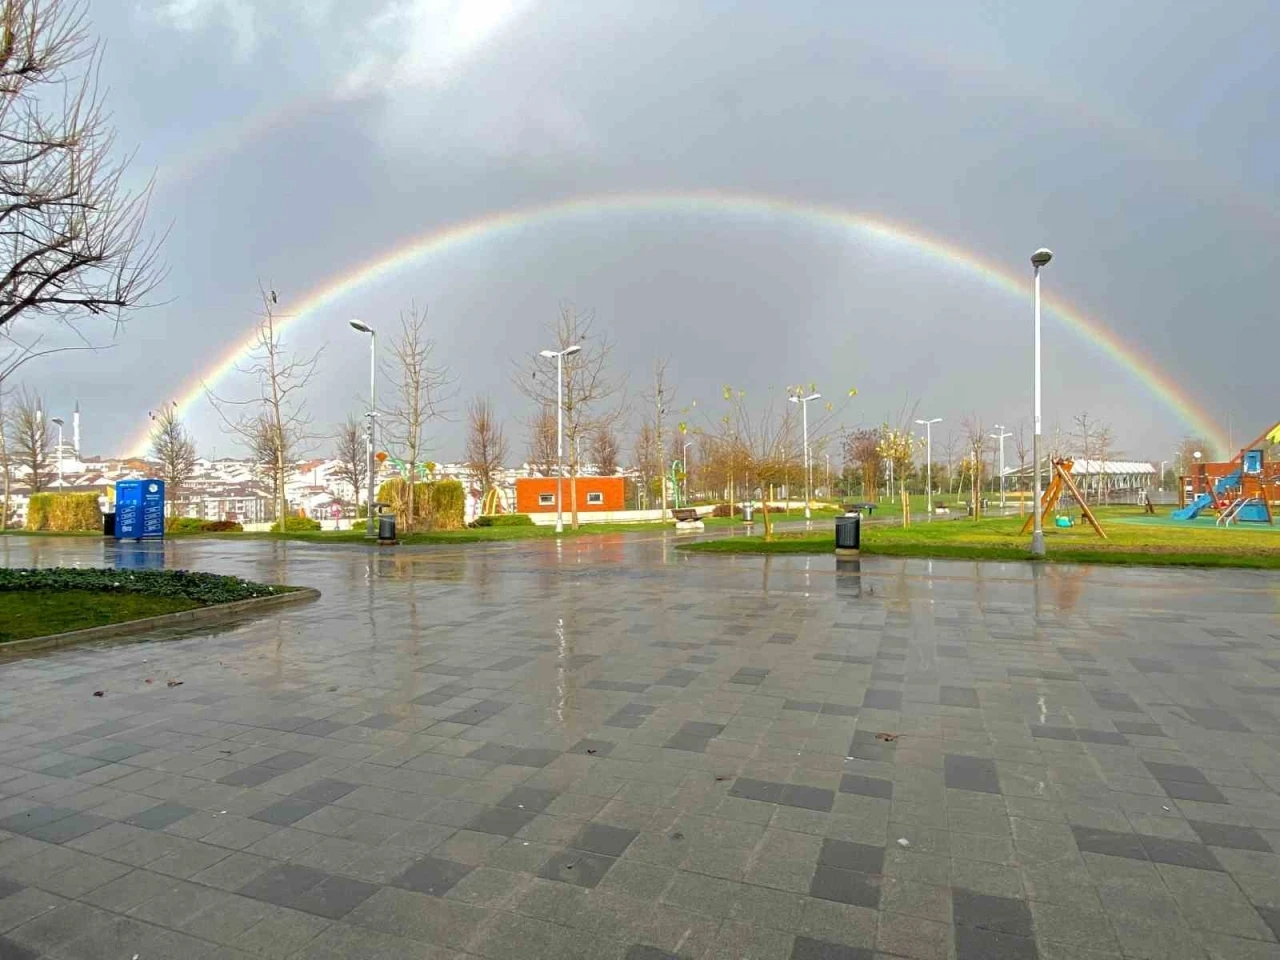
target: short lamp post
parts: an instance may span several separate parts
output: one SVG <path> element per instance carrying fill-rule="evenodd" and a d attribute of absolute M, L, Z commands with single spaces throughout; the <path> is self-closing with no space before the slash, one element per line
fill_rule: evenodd
<path fill-rule="evenodd" d="M 810 499 L 811 478 L 809 448 L 807 430 L 807 403 L 821 398 L 821 394 L 816 391 L 807 396 L 801 396 L 795 393 L 789 397 L 790 402 L 798 403 L 802 410 L 804 464 L 805 478 L 805 504 L 804 513 L 806 521 L 811 518 Z"/>
<path fill-rule="evenodd" d="M 1005 488 L 1006 488 L 1005 477 L 1004 440 L 1014 434 L 1008 432 L 1005 426 L 996 424 L 995 428 L 998 432 L 989 436 L 997 440 L 999 444 L 1000 499 L 1000 503 L 1002 512 L 1005 506 Z"/>
<path fill-rule="evenodd" d="M 562 498 L 563 460 L 563 362 L 565 357 L 578 353 L 581 349 L 580 345 L 573 344 L 560 351 L 550 350 L 542 350 L 539 355 L 544 358 L 556 360 L 557 366 L 557 467 L 556 515 L 555 533 L 563 533 Z"/>
<path fill-rule="evenodd" d="M 376 466 L 375 455 L 376 435 L 376 334 L 374 329 L 359 319 L 352 319 L 348 322 L 353 329 L 370 336 L 370 405 L 368 413 L 367 448 L 367 536 L 371 538 L 377 535 L 374 505 L 376 494 Z M 281 522 L 282 531 L 284 522 L 282 517 Z"/>

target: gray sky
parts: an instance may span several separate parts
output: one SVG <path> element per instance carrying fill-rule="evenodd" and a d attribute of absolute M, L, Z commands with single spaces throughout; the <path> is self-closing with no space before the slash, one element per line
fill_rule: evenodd
<path fill-rule="evenodd" d="M 1133 3 L 560 3 L 555 0 L 311 0 L 94 0 L 90 12 L 106 43 L 104 75 L 122 146 L 136 146 L 136 175 L 156 173 L 155 226 L 171 225 L 162 305 L 133 317 L 107 353 L 63 355 L 28 371 L 57 413 L 82 400 L 87 453 L 119 453 L 159 402 L 179 395 L 252 327 L 258 277 L 279 289 L 283 305 L 418 233 L 506 210 L 604 193 L 717 190 L 825 205 L 900 223 L 1025 277 L 1037 245 L 1056 251 L 1044 284 L 1146 354 L 1240 443 L 1280 418 L 1275 380 L 1280 328 L 1274 321 L 1280 205 L 1276 179 L 1280 6 L 1256 0 L 1220 5 Z M 467 395 L 490 392 L 507 421 L 514 454 L 523 455 L 527 404 L 510 385 L 511 358 L 548 343 L 542 329 L 565 299 L 591 310 L 617 343 L 616 363 L 636 394 L 656 357 L 673 354 L 681 401 L 713 408 L 726 382 L 763 398 L 805 381 L 836 397 L 858 388 L 842 419 L 876 424 L 909 401 L 954 429 L 964 413 L 1015 426 L 1030 415 L 1030 303 L 970 271 L 914 250 L 791 218 L 740 217 L 693 209 L 604 214 L 500 234 L 405 267 L 298 322 L 287 339 L 300 347 L 326 346 L 310 401 L 317 426 L 326 431 L 359 404 L 367 378 L 365 343 L 345 327 L 352 314 L 387 330 L 411 299 L 428 305 L 439 353 Z M 1045 429 L 1084 409 L 1111 421 L 1124 454 L 1164 460 L 1187 427 L 1134 373 L 1052 318 L 1045 325 Z M 234 450 L 205 402 L 188 416 L 204 454 Z M 461 456 L 462 416 L 433 430 L 434 458 Z M 236 396 L 247 388 L 230 378 L 219 389 Z"/>

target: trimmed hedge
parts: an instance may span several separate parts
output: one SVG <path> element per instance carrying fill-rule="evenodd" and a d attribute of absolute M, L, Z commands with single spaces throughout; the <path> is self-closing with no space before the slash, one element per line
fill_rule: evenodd
<path fill-rule="evenodd" d="M 57 494 L 53 493 L 38 493 L 29 498 L 26 530 L 61 532 L 90 531 L 102 531 L 102 517 L 97 494 L 89 493 Z"/>
<path fill-rule="evenodd" d="M 288 516 L 285 520 L 285 533 L 313 532 L 321 531 L 321 521 L 306 517 Z M 281 532 L 280 522 L 277 521 L 270 526 L 270 532 L 277 533 Z"/>
<path fill-rule="evenodd" d="M 437 530 L 453 530 L 462 529 L 465 525 L 465 492 L 460 480 L 443 480 L 431 485 L 432 526 Z"/>
<path fill-rule="evenodd" d="M 65 591 L 69 590 L 136 593 L 149 596 L 183 598 L 203 604 L 227 603 L 286 592 L 294 588 L 265 585 L 235 577 L 178 570 L 122 570 L 99 568 L 50 568 L 42 569 L 0 568 L 0 591 Z"/>
<path fill-rule="evenodd" d="M 209 520 L 187 517 L 170 518 L 166 525 L 166 532 L 177 534 L 214 532 L 243 532 L 243 526 L 238 522 L 226 520 Z"/>
<path fill-rule="evenodd" d="M 500 527 L 533 526 L 535 522 L 526 514 L 502 514 L 496 515 L 481 516 L 476 518 L 473 525 L 477 527 Z"/>
<path fill-rule="evenodd" d="M 434 482 L 416 482 L 414 488 L 415 526 L 420 529 L 445 530 L 462 529 L 465 525 L 465 492 L 459 480 L 443 480 Z M 397 477 L 382 483 L 378 490 L 377 501 L 388 504 L 390 511 L 394 513 L 401 529 L 405 529 L 407 517 L 408 485 L 404 479 Z"/>

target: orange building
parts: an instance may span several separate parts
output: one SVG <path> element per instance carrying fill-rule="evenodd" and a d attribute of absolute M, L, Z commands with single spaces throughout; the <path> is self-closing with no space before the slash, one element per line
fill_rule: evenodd
<path fill-rule="evenodd" d="M 615 512 L 625 510 L 625 488 L 626 478 L 621 476 L 579 476 L 576 482 L 578 512 Z M 524 514 L 553 513 L 557 510 L 556 501 L 557 477 L 530 477 L 515 479 L 516 501 L 516 512 Z M 573 508 L 573 483 L 568 476 L 562 480 L 563 502 L 562 512 L 569 513 Z"/>

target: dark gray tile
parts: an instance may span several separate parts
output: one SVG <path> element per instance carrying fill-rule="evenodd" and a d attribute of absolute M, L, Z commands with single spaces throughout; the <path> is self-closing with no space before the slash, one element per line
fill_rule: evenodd
<path fill-rule="evenodd" d="M 862 707 L 872 709 L 897 710 L 901 708 L 902 692 L 900 691 L 869 688 L 864 695 Z"/>
<path fill-rule="evenodd" d="M 603 757 L 611 753 L 615 746 L 613 742 L 601 740 L 582 739 L 567 752 L 575 754 L 580 754 Z"/>
<path fill-rule="evenodd" d="M 984 894 L 958 888 L 952 890 L 953 923 L 958 927 L 963 926 L 992 930 L 1023 937 L 1029 937 L 1033 935 L 1031 914 L 1027 903 L 1021 900 Z"/>
<path fill-rule="evenodd" d="M 635 729 L 642 725 L 646 718 L 654 712 L 656 708 L 647 704 L 631 703 L 621 708 L 604 721 L 604 725 Z"/>
<path fill-rule="evenodd" d="M 163 803 L 125 818 L 123 822 L 135 826 L 152 830 L 160 830 L 196 812 L 195 809 L 176 803 Z"/>
<path fill-rule="evenodd" d="M 1187 714 L 1191 722 L 1206 729 L 1228 732 L 1247 733 L 1252 731 L 1238 719 L 1227 711 L 1215 708 L 1203 708 L 1181 707 L 1181 711 Z"/>
<path fill-rule="evenodd" d="M 538 812 L 544 811 L 560 794 L 555 791 L 521 785 L 516 787 L 498 801 L 498 806 L 503 807 Z"/>
<path fill-rule="evenodd" d="M 778 802 L 785 805 L 826 812 L 830 811 L 834 802 L 834 790 L 805 785 L 789 784 L 783 784 L 780 798 Z"/>
<path fill-rule="evenodd" d="M 1202 784 L 1174 781 L 1159 781 L 1167 795 L 1175 799 L 1189 800 L 1206 803 L 1227 804 L 1228 800 L 1215 786 L 1208 784 Z"/>
<path fill-rule="evenodd" d="M 662 745 L 666 748 L 691 752 L 704 753 L 710 740 L 705 738 L 678 732 L 671 737 Z"/>
<path fill-rule="evenodd" d="M 1016 936 L 987 929 L 957 926 L 955 930 L 955 960 L 1038 960 L 1039 954 L 1035 940 L 1030 937 Z"/>
<path fill-rule="evenodd" d="M 821 705 L 821 714 L 824 716 L 830 716 L 857 717 L 860 712 L 859 708 L 844 704 L 826 702 Z"/>
<path fill-rule="evenodd" d="M 1167 661 L 1161 659 L 1148 657 L 1130 657 L 1129 661 L 1139 672 L 1148 674 L 1153 673 L 1170 673 L 1174 672 L 1173 666 Z"/>
<path fill-rule="evenodd" d="M 358 722 L 357 726 L 373 729 L 387 729 L 394 726 L 402 720 L 403 718 L 394 714 L 386 713 L 379 713 L 364 719 Z"/>
<path fill-rule="evenodd" d="M 870 950 L 832 942 L 819 940 L 804 936 L 796 936 L 789 960 L 874 960 L 874 953 Z"/>
<path fill-rule="evenodd" d="M 669 670 L 655 682 L 655 685 L 664 685 L 680 687 L 686 687 L 700 675 L 696 672 L 679 668 L 674 668 Z"/>
<path fill-rule="evenodd" d="M 1117 719 L 1113 721 L 1118 731 L 1129 735 L 1162 737 L 1166 736 L 1162 728 L 1156 723 L 1132 721 Z"/>
<path fill-rule="evenodd" d="M 496 807 L 482 811 L 465 825 L 466 830 L 510 837 L 537 817 L 536 811 Z"/>
<path fill-rule="evenodd" d="M 1278 908 L 1255 905 L 1255 910 L 1270 929 L 1273 935 L 1280 941 L 1280 908 Z"/>
<path fill-rule="evenodd" d="M 309 736 L 328 737 L 337 732 L 347 728 L 348 724 L 339 723 L 325 719 L 319 719 L 298 728 L 295 732 Z"/>
<path fill-rule="evenodd" d="M 706 738 L 714 738 L 724 731 L 724 724 L 696 721 L 683 723 L 678 732 L 692 736 Z"/>
<path fill-rule="evenodd" d="M 113 740 L 83 745 L 75 750 L 78 754 L 106 762 L 119 762 L 149 751 L 151 747 L 139 744 Z"/>
<path fill-rule="evenodd" d="M 319 870 L 297 864 L 285 863 L 271 868 L 239 888 L 238 893 L 243 896 L 280 905 L 286 905 L 324 880 L 329 879 L 329 875 Z"/>
<path fill-rule="evenodd" d="M 225 775 L 217 781 L 219 784 L 232 786 L 253 787 L 258 786 L 282 774 L 284 770 L 272 769 L 262 765 L 252 765 Z"/>
<path fill-rule="evenodd" d="M 287 751 L 263 761 L 258 765 L 279 771 L 290 771 L 300 768 L 315 759 L 315 755 L 299 751 Z"/>
<path fill-rule="evenodd" d="M 1118 832 L 1072 824 L 1071 829 L 1078 849 L 1082 852 L 1089 852 L 1131 859 L 1145 860 L 1149 858 L 1137 834 Z"/>
<path fill-rule="evenodd" d="M 779 804 L 785 784 L 738 777 L 730 791 L 730 796 L 772 803 Z"/>
<path fill-rule="evenodd" d="M 0 876 L 0 899 L 8 897 L 25 889 L 24 885 L 7 877 Z"/>
<path fill-rule="evenodd" d="M 840 793 L 887 799 L 892 799 L 894 786 L 892 781 L 855 774 L 843 774 L 839 788 Z"/>
<path fill-rule="evenodd" d="M 471 872 L 473 867 L 452 861 L 428 856 L 417 861 L 390 883 L 395 886 L 425 894 L 441 897 Z"/>
<path fill-rule="evenodd" d="M 39 960 L 40 954 L 37 952 L 19 944 L 6 937 L 0 936 L 0 960 Z"/>
<path fill-rule="evenodd" d="M 830 662 L 835 662 L 854 665 L 871 665 L 875 659 L 872 656 L 860 655 L 821 653 L 814 656 L 815 660 Z"/>
<path fill-rule="evenodd" d="M 1223 868 L 1209 848 L 1202 844 L 1168 838 L 1143 835 L 1138 835 L 1145 852 L 1151 861 L 1211 871 L 1223 872 Z"/>
<path fill-rule="evenodd" d="M 381 889 L 379 885 L 346 877 L 330 876 L 291 900 L 287 906 L 293 909 L 334 920 L 340 919 Z"/>
<path fill-rule="evenodd" d="M 475 725 L 485 721 L 499 714 L 508 708 L 510 704 L 501 701 L 483 700 L 443 719 L 447 722 Z"/>
<path fill-rule="evenodd" d="M 547 748 L 518 747 L 507 762 L 515 765 L 540 768 L 547 766 L 561 755 L 559 751 Z"/>
<path fill-rule="evenodd" d="M 63 778 L 73 778 L 80 774 L 106 766 L 108 762 L 84 756 L 74 756 L 62 762 L 45 768 L 40 771 L 42 775 Z"/>
<path fill-rule="evenodd" d="M 534 662 L 534 658 L 529 656 L 515 655 L 506 658 L 488 666 L 484 669 L 491 672 L 506 672 L 514 670 Z"/>
<path fill-rule="evenodd" d="M 811 897 L 875 909 L 879 909 L 880 897 L 880 884 L 878 879 L 869 875 L 819 864 L 811 880 L 809 891 Z"/>
<path fill-rule="evenodd" d="M 1001 793 L 997 770 L 994 761 L 984 758 L 947 754 L 944 758 L 945 783 L 948 788 L 995 794 Z"/>
<path fill-rule="evenodd" d="M 1098 691 L 1090 690 L 1091 695 L 1097 704 L 1104 709 L 1117 712 L 1123 712 L 1140 713 L 1145 711 L 1126 693 L 1114 691 Z"/>
<path fill-rule="evenodd" d="M 1273 848 L 1256 828 L 1194 820 L 1188 820 L 1190 825 L 1204 844 L 1217 847 L 1273 853 Z"/>
<path fill-rule="evenodd" d="M 88 813 L 75 813 L 73 815 L 38 826 L 26 831 L 26 836 L 47 842 L 61 844 L 108 825 L 111 821 L 103 817 Z"/>
<path fill-rule="evenodd" d="M 823 865 L 870 874 L 882 873 L 885 853 L 884 848 L 860 843 L 835 839 L 824 839 L 820 852 L 818 862 Z"/>
<path fill-rule="evenodd" d="M 1069 741 L 1075 741 L 1079 739 L 1075 728 L 1045 725 L 1032 725 L 1030 729 L 1033 737 L 1040 739 L 1049 739 Z"/>
<path fill-rule="evenodd" d="M 940 687 L 939 701 L 940 705 L 965 708 L 979 708 L 979 702 L 976 690 L 972 687 L 950 686 L 944 685 Z"/>
<path fill-rule="evenodd" d="M 590 853 L 575 849 L 569 849 L 553 855 L 543 866 L 537 875 L 543 878 L 568 883 L 587 888 L 594 888 L 616 862 L 616 858 Z"/>
<path fill-rule="evenodd" d="M 938 644 L 937 649 L 937 656 L 941 658 L 968 658 L 968 646 L 960 644 Z"/>
<path fill-rule="evenodd" d="M 796 634 L 785 632 L 773 632 L 767 642 L 773 644 L 781 644 L 786 645 L 793 644 L 798 638 Z"/>
<path fill-rule="evenodd" d="M 485 743 L 467 755 L 467 759 L 479 760 L 499 764 L 513 764 L 519 748 L 512 746 L 494 743 Z"/>
<path fill-rule="evenodd" d="M 294 792 L 291 796 L 297 799 L 322 804 L 331 803 L 345 796 L 356 789 L 358 785 L 339 780 L 325 778 L 315 782 Z"/>
<path fill-rule="evenodd" d="M 1209 784 L 1203 772 L 1196 768 L 1185 765 L 1159 763 L 1147 761 L 1145 765 L 1153 777 L 1159 781 L 1172 781 L 1201 784 Z"/>
<path fill-rule="evenodd" d="M 1078 729 L 1077 734 L 1079 741 L 1104 745 L 1127 745 L 1129 741 L 1122 733 L 1102 730 Z"/>
<path fill-rule="evenodd" d="M 652 946 L 635 944 L 628 948 L 623 960 L 682 960 L 678 955 L 669 953 Z"/>
<path fill-rule="evenodd" d="M 53 805 L 44 805 L 20 813 L 11 815 L 0 819 L 0 829 L 15 833 L 26 834 L 35 829 L 76 814 L 77 810 Z"/>
<path fill-rule="evenodd" d="M 818 713 L 823 709 L 823 703 L 814 701 L 801 701 L 789 699 L 785 699 L 783 705 L 784 710 Z"/>
<path fill-rule="evenodd" d="M 286 798 L 251 815 L 251 819 L 280 826 L 288 826 L 320 809 L 324 805 L 309 801 L 291 798 Z"/>
<path fill-rule="evenodd" d="M 620 856 L 638 835 L 638 831 L 630 829 L 592 822 L 583 829 L 571 845 L 575 849 L 611 857 Z"/>

